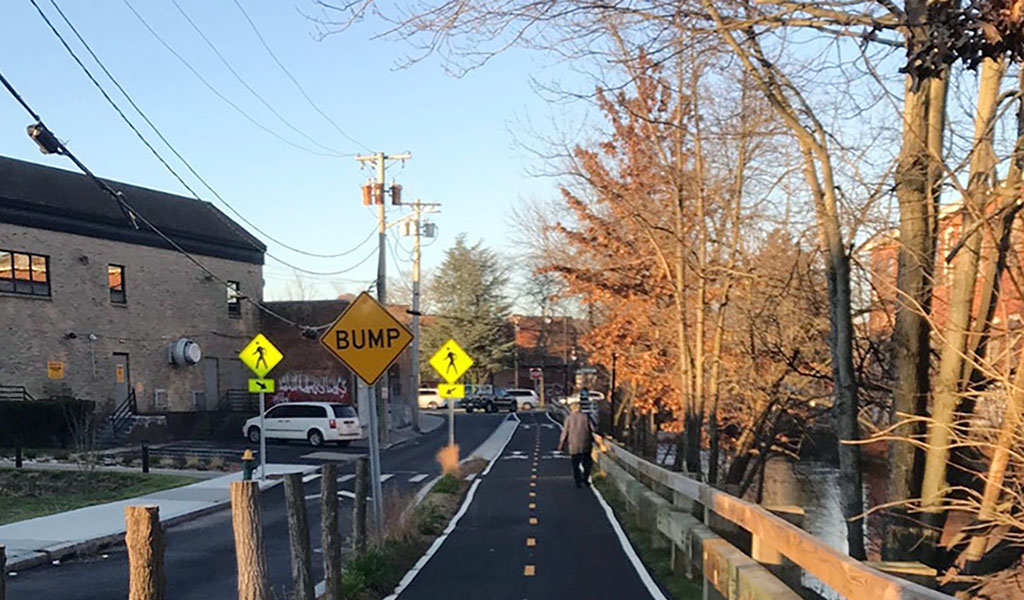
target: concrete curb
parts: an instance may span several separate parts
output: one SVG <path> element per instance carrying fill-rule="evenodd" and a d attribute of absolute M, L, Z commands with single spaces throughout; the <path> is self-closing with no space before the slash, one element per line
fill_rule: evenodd
<path fill-rule="evenodd" d="M 95 554 L 104 549 L 124 542 L 125 530 L 114 533 L 86 540 L 79 541 L 38 549 L 37 554 L 18 559 L 8 561 L 5 568 L 9 571 L 16 571 L 30 569 L 50 563 L 55 560 L 82 557 Z M 201 508 L 165 519 L 161 519 L 161 525 L 164 530 L 172 526 L 200 518 L 222 510 L 230 505 L 230 498 Z M 279 476 L 269 475 L 267 484 L 261 488 L 261 493 L 271 489 L 283 483 L 283 479 Z M 311 466 L 310 470 L 302 473 L 319 472 L 319 468 Z"/>

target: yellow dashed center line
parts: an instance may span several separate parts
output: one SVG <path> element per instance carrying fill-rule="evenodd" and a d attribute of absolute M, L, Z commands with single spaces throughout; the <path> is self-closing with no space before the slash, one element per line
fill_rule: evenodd
<path fill-rule="evenodd" d="M 524 568 L 523 574 L 527 577 L 531 577 L 535 575 L 535 566 L 533 565 L 525 565 Z"/>
<path fill-rule="evenodd" d="M 532 525 L 536 525 L 538 524 L 538 520 L 537 517 L 530 517 L 529 520 L 529 524 Z"/>
<path fill-rule="evenodd" d="M 536 545 L 536 539 L 532 537 L 528 537 L 526 540 L 526 545 L 529 547 L 535 547 Z"/>
<path fill-rule="evenodd" d="M 529 502 L 529 509 L 536 509 L 536 504 L 535 502 L 531 502 L 530 504 Z"/>
<path fill-rule="evenodd" d="M 532 491 L 530 491 L 529 494 L 530 497 L 536 497 L 536 492 Z"/>

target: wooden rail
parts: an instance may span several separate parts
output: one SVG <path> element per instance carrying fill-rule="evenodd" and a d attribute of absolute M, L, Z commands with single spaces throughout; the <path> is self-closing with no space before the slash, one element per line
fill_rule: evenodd
<path fill-rule="evenodd" d="M 599 449 L 640 479 L 652 482 L 655 488 L 661 486 L 670 493 L 700 504 L 720 517 L 744 529 L 820 580 L 841 595 L 852 600 L 952 600 L 950 596 L 909 581 L 881 572 L 834 549 L 762 507 L 733 496 L 681 473 L 673 472 L 644 460 L 611 441 L 600 438 Z"/>

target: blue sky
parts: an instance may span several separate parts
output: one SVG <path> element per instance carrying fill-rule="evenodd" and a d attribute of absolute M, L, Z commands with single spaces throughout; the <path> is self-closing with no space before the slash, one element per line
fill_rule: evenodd
<path fill-rule="evenodd" d="M 384 27 L 373 20 L 319 41 L 314 26 L 300 11 L 312 12 L 309 1 L 241 0 L 273 50 L 323 110 L 351 136 L 373 151 L 412 152 L 413 160 L 389 168 L 407 198 L 443 203 L 442 213 L 435 216 L 440 236 L 423 254 L 426 269 L 441 262 L 442 253 L 462 231 L 501 252 L 511 252 L 510 211 L 520 199 L 552 196 L 555 182 L 528 175 L 531 157 L 515 143 L 517 122 L 546 123 L 554 112 L 579 111 L 578 107 L 551 107 L 530 89 L 530 77 L 550 81 L 572 76 L 526 51 L 511 51 L 461 79 L 448 76 L 434 57 L 405 70 L 395 67 L 411 49 L 401 42 L 370 39 Z M 361 204 L 359 185 L 369 176 L 352 157 L 317 156 L 291 147 L 256 127 L 210 91 L 141 26 L 123 0 L 58 0 L 58 4 L 111 72 L 174 145 L 226 199 L 263 230 L 286 243 L 318 254 L 346 251 L 363 240 L 375 224 L 375 213 Z M 5 1 L 0 22 L 0 69 L 53 130 L 95 172 L 104 177 L 183 194 L 185 190 L 133 135 L 84 75 L 27 0 Z M 317 114 L 268 55 L 233 1 L 178 0 L 180 5 L 252 87 L 292 124 L 324 145 L 348 154 L 367 150 L 346 139 Z M 128 0 L 150 25 L 224 95 L 261 123 L 296 143 L 312 145 L 280 121 L 234 78 L 169 0 Z M 0 154 L 71 169 L 66 158 L 42 155 L 24 133 L 30 118 L 7 94 L 0 96 Z M 376 259 L 372 258 L 344 275 L 312 278 L 321 297 L 362 289 L 376 274 Z M 370 254 L 370 243 L 340 259 L 318 259 L 298 255 L 270 242 L 269 252 L 303 268 L 326 272 L 348 269 Z M 268 258 L 266 297 L 282 298 L 292 278 L 292 270 Z M 97 77 L 102 75 L 47 0 L 36 0 Z M 176 162 L 172 163 L 206 200 L 217 201 Z M 401 260 L 408 257 L 411 240 L 403 237 L 396 248 Z M 388 216 L 393 220 L 408 211 L 394 208 Z M 100 79 L 113 95 L 115 87 Z"/>

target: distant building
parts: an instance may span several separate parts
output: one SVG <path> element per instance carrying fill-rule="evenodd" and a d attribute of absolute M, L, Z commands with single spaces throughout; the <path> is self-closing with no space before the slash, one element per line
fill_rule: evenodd
<path fill-rule="evenodd" d="M 869 271 L 870 291 L 863 296 L 869 297 L 866 322 L 867 334 L 876 338 L 886 338 L 892 334 L 898 301 L 896 285 L 898 272 L 899 233 L 895 230 L 880 234 L 865 244 L 861 251 Z M 931 306 L 929 314 L 934 331 L 941 332 L 946 325 L 953 280 L 953 264 L 945 261 L 949 253 L 961 239 L 963 215 L 958 204 L 945 207 L 939 212 Z M 1011 247 L 1008 267 L 1000 282 L 1000 296 L 995 308 L 992 323 L 994 332 L 1015 330 L 1021 327 L 1024 316 L 1024 302 L 1010 274 L 1023 247 L 1018 246 L 1016 252 Z M 982 281 L 979 275 L 974 296 L 974 312 L 978 311 Z M 985 235 L 983 243 L 991 249 L 994 242 L 986 229 L 981 228 Z M 998 355 L 1000 340 L 996 338 L 990 356 Z M 1021 240 L 1020 232 L 1015 232 L 1012 239 Z M 978 268 L 984 268 L 983 262 Z"/>
<path fill-rule="evenodd" d="M 531 379 L 531 369 L 541 369 L 546 395 L 553 398 L 570 395 L 575 387 L 578 369 L 584 365 L 583 351 L 579 344 L 579 338 L 582 334 L 582 323 L 577 319 L 565 316 L 553 317 L 514 314 L 509 319 L 509 326 L 516 342 L 513 368 L 495 375 L 494 384 L 503 387 L 512 387 L 516 385 L 518 371 L 518 386 L 526 388 L 536 389 L 540 382 Z"/>
<path fill-rule="evenodd" d="M 0 156 L 0 393 L 6 398 L 27 394 L 33 397 L 66 396 L 97 401 L 102 406 L 112 407 L 134 394 L 139 411 L 148 413 L 215 410 L 221 406 L 227 389 L 244 388 L 248 375 L 236 355 L 258 328 L 258 309 L 243 298 L 262 300 L 264 245 L 209 203 L 121 183 L 110 182 L 135 209 L 218 277 L 209 276 L 145 225 L 134 228 L 116 202 L 84 175 Z"/>

